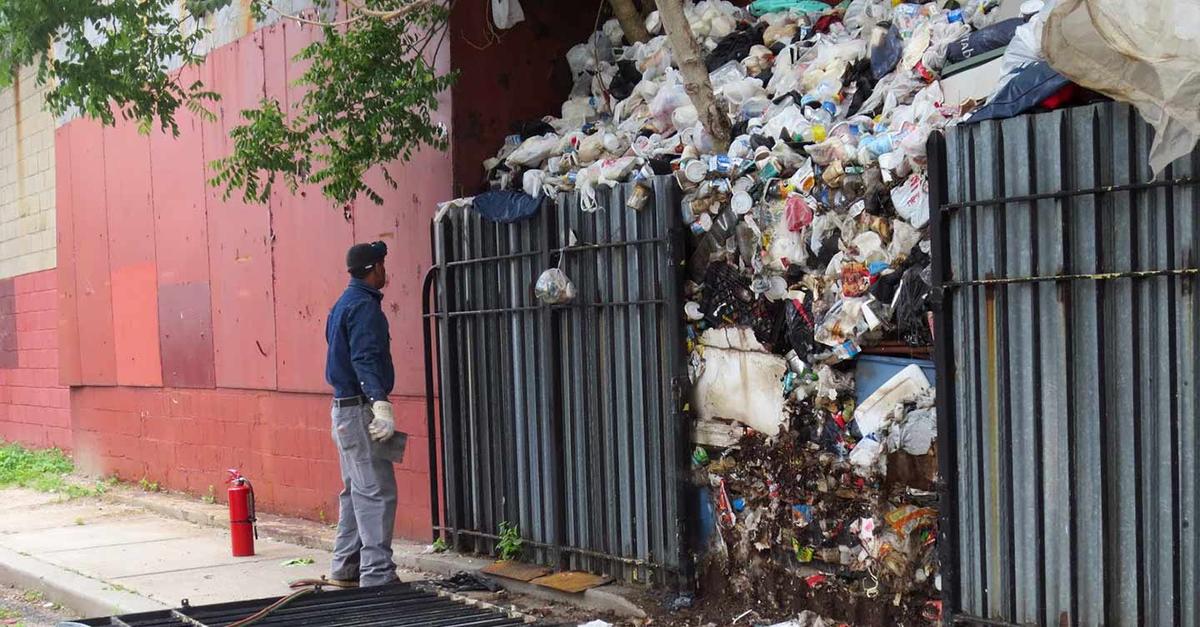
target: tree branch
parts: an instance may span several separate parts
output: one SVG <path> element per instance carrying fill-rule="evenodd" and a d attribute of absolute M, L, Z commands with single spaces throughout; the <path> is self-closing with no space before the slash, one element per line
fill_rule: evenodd
<path fill-rule="evenodd" d="M 643 18 L 631 0 L 608 0 L 629 43 L 645 42 L 650 39 L 650 35 L 645 27 Z"/>
<path fill-rule="evenodd" d="M 684 77 L 684 86 L 704 128 L 713 139 L 715 149 L 722 153 L 727 151 L 730 143 L 732 130 L 729 118 L 721 101 L 716 98 L 702 54 L 683 9 L 682 0 L 656 0 L 664 29 L 668 37 L 676 63 Z"/>

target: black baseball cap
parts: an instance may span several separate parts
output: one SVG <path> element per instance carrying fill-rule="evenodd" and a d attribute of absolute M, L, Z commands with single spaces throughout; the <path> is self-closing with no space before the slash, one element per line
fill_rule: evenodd
<path fill-rule="evenodd" d="M 384 260 L 387 253 L 387 247 L 385 243 L 381 241 L 377 241 L 372 243 L 364 243 L 356 244 L 349 249 L 347 253 L 346 264 L 348 270 L 368 270 L 374 267 L 374 265 Z"/>

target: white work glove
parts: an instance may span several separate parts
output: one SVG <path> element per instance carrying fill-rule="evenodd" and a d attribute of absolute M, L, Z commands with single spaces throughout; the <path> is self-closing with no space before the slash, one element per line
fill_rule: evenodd
<path fill-rule="evenodd" d="M 395 432 L 395 422 L 393 408 L 392 404 L 387 401 L 375 401 L 372 406 L 372 412 L 374 417 L 368 427 L 369 434 L 372 439 L 382 442 L 392 437 Z"/>

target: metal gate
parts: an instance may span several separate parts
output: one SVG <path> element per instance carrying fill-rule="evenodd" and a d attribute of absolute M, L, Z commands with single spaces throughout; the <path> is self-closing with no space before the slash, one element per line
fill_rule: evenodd
<path fill-rule="evenodd" d="M 681 410 L 686 382 L 680 272 L 683 249 L 678 189 L 672 176 L 653 179 L 653 197 L 641 212 L 625 207 L 632 185 L 598 189 L 599 211 L 583 213 L 578 194 L 560 194 L 556 202 L 545 202 L 536 218 L 513 224 L 492 224 L 470 209 L 451 209 L 434 220 L 435 267 L 426 288 L 436 285 L 436 335 L 438 415 L 428 418 L 440 434 L 440 473 L 432 473 L 434 527 L 457 549 L 493 555 L 504 523 L 515 525 L 527 549 L 523 558 L 557 567 L 605 573 L 630 581 L 666 583 L 690 576 L 683 523 L 686 432 Z M 532 289 L 540 273 L 561 266 L 578 291 L 571 304 L 548 306 L 538 303 Z M 426 320 L 428 394 L 433 395 L 430 326 Z"/>
<path fill-rule="evenodd" d="M 1152 131 L 1129 106 L 1109 103 L 956 128 L 930 142 L 930 178 L 934 259 L 939 405 L 939 459 L 944 480 L 940 541 L 946 609 L 962 621 L 1081 626 L 1196 625 L 1200 573 L 1196 415 L 1200 392 L 1200 291 L 1197 287 L 1200 202 L 1196 185 L 1200 151 L 1176 162 L 1155 182 L 1147 164 Z"/>

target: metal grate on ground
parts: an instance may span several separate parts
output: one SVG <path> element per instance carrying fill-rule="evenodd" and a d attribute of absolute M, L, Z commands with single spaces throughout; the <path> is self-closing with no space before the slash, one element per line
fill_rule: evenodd
<path fill-rule="evenodd" d="M 529 624 L 530 619 L 490 606 L 468 604 L 466 600 L 442 595 L 407 584 L 397 584 L 392 586 L 347 590 L 317 591 L 299 598 L 253 623 L 255 627 L 298 625 L 309 627 L 507 627 Z M 283 597 L 270 598 L 199 606 L 186 605 L 177 609 L 82 620 L 78 624 L 94 627 L 105 626 L 138 627 L 225 627 L 251 616 Z"/>

